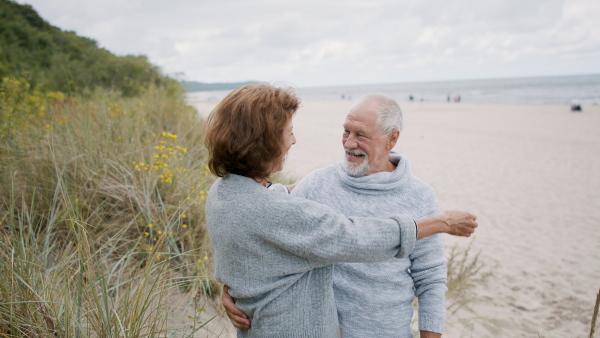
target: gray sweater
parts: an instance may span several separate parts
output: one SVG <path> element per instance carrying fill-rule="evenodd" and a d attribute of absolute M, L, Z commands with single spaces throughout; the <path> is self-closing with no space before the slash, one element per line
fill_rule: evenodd
<path fill-rule="evenodd" d="M 416 294 L 419 302 L 419 330 L 443 333 L 445 314 L 445 298 L 447 273 L 443 251 L 442 235 L 438 234 L 418 241 L 413 252 L 407 259 L 393 259 L 377 263 L 346 263 L 334 264 L 334 294 L 344 338 L 355 337 L 413 337 L 410 327 L 413 312 L 412 301 Z M 347 216 L 376 217 L 387 217 L 399 211 L 416 219 L 428 217 L 439 213 L 437 200 L 433 189 L 412 174 L 408 160 L 397 153 L 391 153 L 390 160 L 398 167 L 392 172 L 383 172 L 366 176 L 354 177 L 347 175 L 340 163 L 320 169 L 306 176 L 293 190 L 292 195 L 303 197 L 328 205 L 334 210 Z"/>
<path fill-rule="evenodd" d="M 373 262 L 405 257 L 411 253 L 416 241 L 415 227 L 411 217 L 399 215 L 384 219 L 347 218 L 325 206 L 312 201 L 268 190 L 250 178 L 231 174 L 217 180 L 211 188 L 206 207 L 206 219 L 209 235 L 215 251 L 215 278 L 230 287 L 230 295 L 236 299 L 236 305 L 249 316 L 252 322 L 252 328 L 248 330 L 238 330 L 238 337 L 339 337 L 339 328 L 332 286 L 332 262 Z"/>

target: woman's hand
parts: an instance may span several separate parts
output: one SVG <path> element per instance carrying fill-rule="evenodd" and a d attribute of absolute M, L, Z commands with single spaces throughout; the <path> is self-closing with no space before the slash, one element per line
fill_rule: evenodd
<path fill-rule="evenodd" d="M 237 328 L 245 330 L 250 328 L 251 323 L 247 315 L 236 307 L 234 299 L 228 294 L 229 288 L 226 284 L 223 289 L 222 295 L 221 299 L 227 315 L 231 321 L 233 325 Z"/>
<path fill-rule="evenodd" d="M 468 237 L 473 233 L 478 225 L 476 221 L 477 217 L 474 215 L 467 212 L 459 211 L 455 210 L 446 211 L 438 216 L 433 217 L 444 222 L 447 226 L 444 232 L 450 234 L 450 235 Z"/>
<path fill-rule="evenodd" d="M 437 233 L 447 233 L 456 236 L 469 237 L 475 230 L 478 225 L 476 221 L 477 217 L 471 213 L 454 210 L 446 211 L 440 215 L 416 221 L 418 228 L 418 235 L 417 239 L 421 239 Z"/>

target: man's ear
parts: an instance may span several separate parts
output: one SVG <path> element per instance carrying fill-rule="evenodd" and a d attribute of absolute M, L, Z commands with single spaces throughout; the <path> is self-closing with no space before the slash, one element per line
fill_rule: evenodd
<path fill-rule="evenodd" d="M 396 144 L 398 140 L 400 135 L 400 131 L 397 129 L 395 129 L 388 135 L 387 150 L 389 150 L 393 149 Z"/>

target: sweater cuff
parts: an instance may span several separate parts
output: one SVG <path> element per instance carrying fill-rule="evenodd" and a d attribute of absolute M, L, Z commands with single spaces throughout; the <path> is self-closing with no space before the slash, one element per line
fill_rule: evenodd
<path fill-rule="evenodd" d="M 286 185 L 278 184 L 280 183 L 274 183 L 276 184 L 272 184 L 266 188 L 275 192 L 280 193 L 289 194 L 290 192 Z"/>
<path fill-rule="evenodd" d="M 397 258 L 404 258 L 411 254 L 415 247 L 416 241 L 416 229 L 414 221 L 411 217 L 405 216 L 394 216 L 394 219 L 398 222 L 399 226 L 400 234 L 400 245 L 398 253 L 394 256 Z"/>
<path fill-rule="evenodd" d="M 416 221 L 417 220 L 413 220 L 415 227 L 415 238 L 418 239 L 418 225 Z"/>
<path fill-rule="evenodd" d="M 419 315 L 419 331 L 427 331 L 436 333 L 443 334 L 444 330 L 445 323 L 444 322 L 444 318 L 440 318 L 433 316 Z"/>

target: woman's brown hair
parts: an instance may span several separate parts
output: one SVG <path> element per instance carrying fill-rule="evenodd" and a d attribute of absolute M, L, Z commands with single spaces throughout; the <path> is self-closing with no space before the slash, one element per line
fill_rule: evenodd
<path fill-rule="evenodd" d="M 237 88 L 224 98 L 210 114 L 206 124 L 206 135 L 205 142 L 209 155 L 208 165 L 212 173 L 221 177 L 229 173 L 255 178 L 267 178 L 270 173 L 272 162 L 282 154 L 283 131 L 295 113 L 299 105 L 299 101 L 291 88 L 279 88 L 265 83 L 248 85 Z"/>

